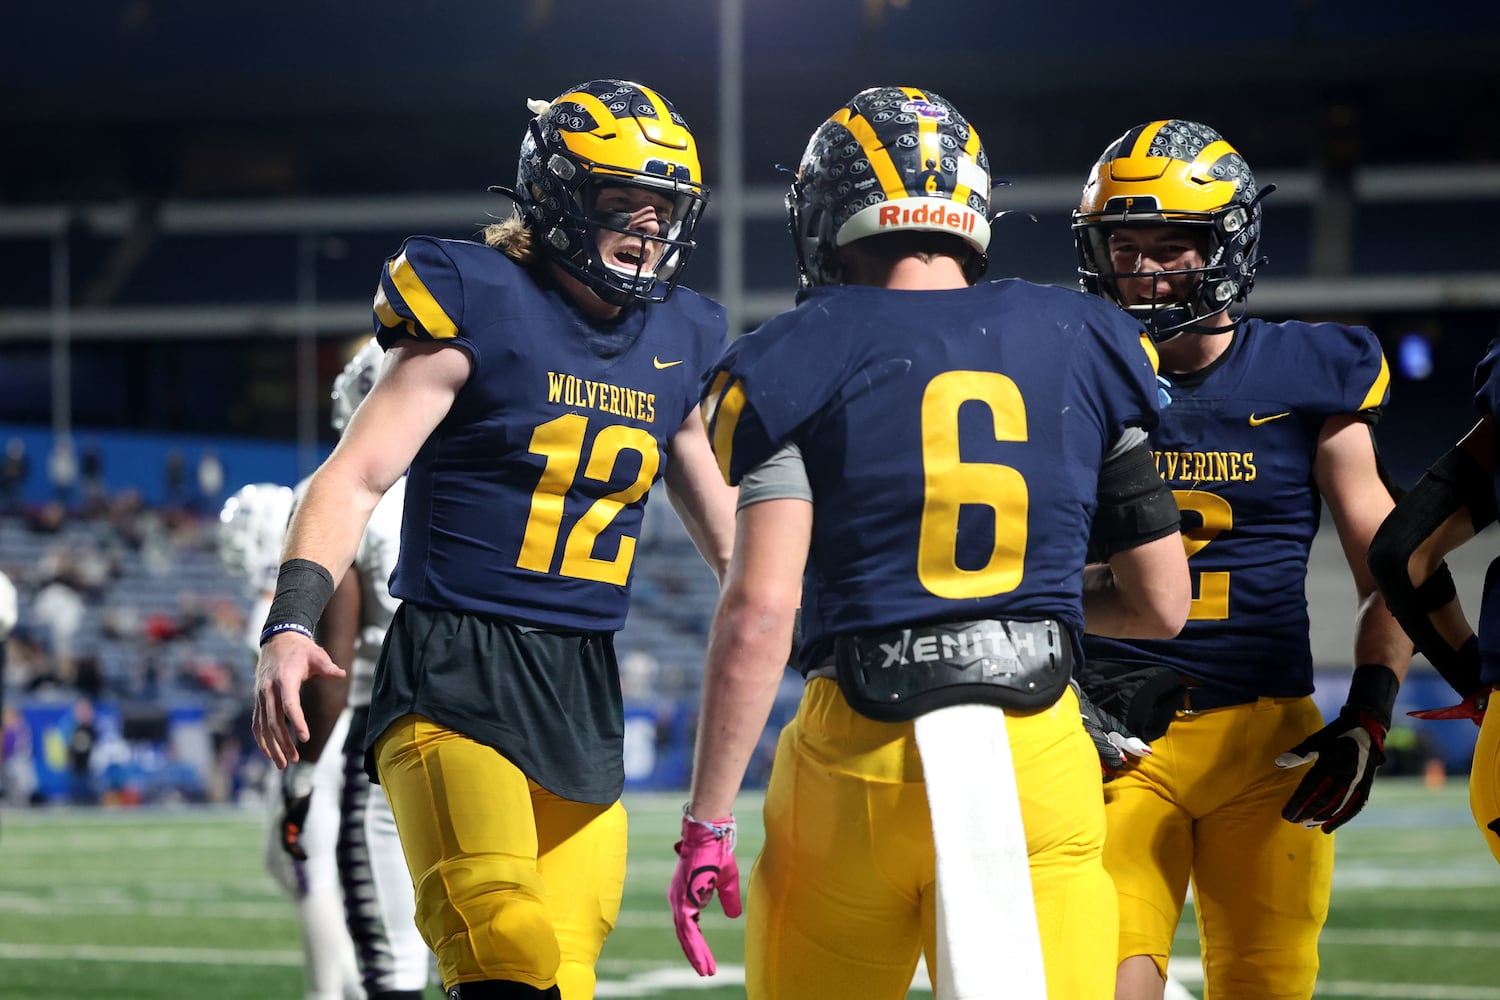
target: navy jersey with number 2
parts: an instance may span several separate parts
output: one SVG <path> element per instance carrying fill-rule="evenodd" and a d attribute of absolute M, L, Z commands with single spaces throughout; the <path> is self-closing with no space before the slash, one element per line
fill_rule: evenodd
<path fill-rule="evenodd" d="M 1150 437 L 1158 469 L 1179 503 L 1194 594 L 1184 631 L 1171 640 L 1126 641 L 1090 636 L 1085 646 L 1089 657 L 1164 665 L 1201 682 L 1255 696 L 1302 697 L 1314 690 L 1304 581 L 1310 548 L 1320 520 L 1321 500 L 1312 474 L 1319 435 L 1329 416 L 1359 414 L 1373 423 L 1388 396 L 1389 371 L 1376 336 L 1366 328 L 1246 319 L 1222 359 L 1192 386 L 1171 385 L 1158 430 Z"/>
<path fill-rule="evenodd" d="M 814 495 L 815 515 L 803 596 L 804 654 L 811 658 L 825 637 L 867 629 L 934 621 L 1059 619 L 1077 636 L 1082 628 L 1081 581 L 1101 459 L 1129 424 L 1149 429 L 1157 422 L 1156 356 L 1139 328 L 1115 307 L 1078 293 L 1009 279 L 950 291 L 906 291 L 860 286 L 816 287 L 800 294 L 798 306 L 735 342 L 705 381 L 705 413 L 720 469 L 732 485 L 787 442 L 800 448 Z"/>

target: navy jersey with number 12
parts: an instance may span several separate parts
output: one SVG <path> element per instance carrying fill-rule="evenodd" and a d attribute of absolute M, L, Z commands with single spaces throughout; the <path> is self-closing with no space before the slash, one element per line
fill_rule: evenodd
<path fill-rule="evenodd" d="M 818 287 L 801 293 L 798 306 L 736 341 L 704 383 L 710 439 L 726 480 L 733 484 L 789 441 L 799 447 L 810 481 L 816 510 L 803 596 L 804 658 L 810 662 L 827 636 L 906 624 L 984 619 L 1059 620 L 1077 637 L 1082 628 L 1081 581 L 1101 459 L 1129 425 L 1150 429 L 1156 422 L 1155 353 L 1139 328 L 1118 309 L 1084 294 L 1010 279 L 948 291 L 907 291 L 858 286 Z"/>
<path fill-rule="evenodd" d="M 591 322 L 578 312 L 565 292 L 538 273 L 528 273 L 498 251 L 476 243 L 414 236 L 386 263 L 375 305 L 377 336 L 386 349 L 406 338 L 457 345 L 472 359 L 472 373 L 446 416 L 421 449 L 410 469 L 399 559 L 389 589 L 400 599 L 443 610 L 494 615 L 525 624 L 592 631 L 616 631 L 624 624 L 635 547 L 649 488 L 665 471 L 669 442 L 696 405 L 700 375 L 725 346 L 723 307 L 682 287 L 665 303 L 627 309 L 615 323 Z"/>

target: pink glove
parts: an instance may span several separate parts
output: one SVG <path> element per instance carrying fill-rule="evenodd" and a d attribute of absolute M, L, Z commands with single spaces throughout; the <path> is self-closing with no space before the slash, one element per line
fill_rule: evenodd
<path fill-rule="evenodd" d="M 700 976 L 710 976 L 716 973 L 716 963 L 699 927 L 699 915 L 718 891 L 724 913 L 731 918 L 739 917 L 742 911 L 738 866 L 733 850 L 736 837 L 736 826 L 733 817 L 721 821 L 707 822 L 694 819 L 685 809 L 682 825 L 682 839 L 674 846 L 679 858 L 668 892 L 668 898 L 679 943 L 690 963 Z"/>

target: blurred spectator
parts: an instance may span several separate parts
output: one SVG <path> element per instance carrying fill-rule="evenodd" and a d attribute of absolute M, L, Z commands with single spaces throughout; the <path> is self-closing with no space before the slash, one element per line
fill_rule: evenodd
<path fill-rule="evenodd" d="M 10 635 L 18 620 L 19 606 L 17 591 L 7 575 L 0 571 L 0 710 L 4 709 L 6 692 L 9 681 L 6 673 L 7 647 Z M 0 766 L 4 761 L 7 755 L 0 750 Z M 3 770 L 0 770 L 0 786 L 5 782 Z"/>
<path fill-rule="evenodd" d="M 93 758 L 98 739 L 98 732 L 95 725 L 93 704 L 84 698 L 75 703 L 73 711 L 73 727 L 68 739 L 69 797 L 74 804 L 88 805 L 97 804 L 98 792 L 93 770 Z"/>
<path fill-rule="evenodd" d="M 13 515 L 19 512 L 23 507 L 25 485 L 29 475 L 29 463 L 24 440 L 19 437 L 12 437 L 7 442 L 3 459 L 0 459 L 0 515 Z"/>
<path fill-rule="evenodd" d="M 180 450 L 172 449 L 165 456 L 163 468 L 163 506 L 172 509 L 181 509 L 187 506 L 190 499 L 188 491 L 186 459 Z"/>
<path fill-rule="evenodd" d="M 109 519 L 115 538 L 127 548 L 133 550 L 140 550 L 144 541 L 144 529 L 143 524 L 144 504 L 140 491 L 130 486 L 116 494 L 111 504 L 109 515 Z"/>
<path fill-rule="evenodd" d="M 80 483 L 82 499 L 82 516 L 89 519 L 96 519 L 106 514 L 109 506 L 109 496 L 105 480 L 103 455 L 97 442 L 89 442 L 82 448 L 79 460 Z"/>
<path fill-rule="evenodd" d="M 64 503 L 57 499 L 51 499 L 36 507 L 26 509 L 23 513 L 24 520 L 29 530 L 41 534 L 59 534 L 67 524 L 67 513 Z"/>
<path fill-rule="evenodd" d="M 208 512 L 217 513 L 221 506 L 225 477 L 224 469 L 216 452 L 210 449 L 200 453 L 196 476 L 197 480 L 198 498 L 197 510 L 201 513 Z"/>
<path fill-rule="evenodd" d="M 54 437 L 53 447 L 49 459 L 48 470 L 55 500 L 65 508 L 69 507 L 72 503 L 78 476 L 77 463 L 71 439 L 65 436 Z"/>
<path fill-rule="evenodd" d="M 75 659 L 74 686 L 79 693 L 91 700 L 97 700 L 103 693 L 104 681 L 102 663 L 97 653 L 92 651 Z"/>
<path fill-rule="evenodd" d="M 0 711 L 0 802 L 14 806 L 28 804 L 38 786 L 32 751 L 32 735 L 23 715 L 15 705 L 9 705 Z"/>
<path fill-rule="evenodd" d="M 627 651 L 620 661 L 620 680 L 623 697 L 628 700 L 636 700 L 647 699 L 658 693 L 656 684 L 659 667 L 657 659 L 651 653 L 638 649 Z"/>
<path fill-rule="evenodd" d="M 36 623 L 45 629 L 50 641 L 54 677 L 63 684 L 72 684 L 76 676 L 74 657 L 76 637 L 82 624 L 85 608 L 82 597 L 65 575 L 58 575 L 45 584 L 38 592 L 32 604 L 32 615 Z"/>

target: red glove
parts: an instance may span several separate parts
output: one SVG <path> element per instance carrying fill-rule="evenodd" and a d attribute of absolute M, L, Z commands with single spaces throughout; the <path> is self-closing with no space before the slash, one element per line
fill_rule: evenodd
<path fill-rule="evenodd" d="M 1477 726 L 1482 725 L 1492 687 L 1484 687 L 1457 704 L 1436 709 L 1413 711 L 1407 713 L 1410 717 L 1433 720 L 1469 719 Z"/>
<path fill-rule="evenodd" d="M 679 943 L 690 963 L 700 976 L 712 976 L 716 971 L 716 963 L 699 927 L 699 915 L 718 891 L 723 912 L 730 918 L 740 917 L 742 911 L 738 866 L 733 852 L 736 836 L 736 825 L 732 816 L 726 820 L 707 822 L 694 819 L 685 807 L 682 825 L 682 839 L 674 846 L 679 858 L 668 892 L 668 898 Z"/>

